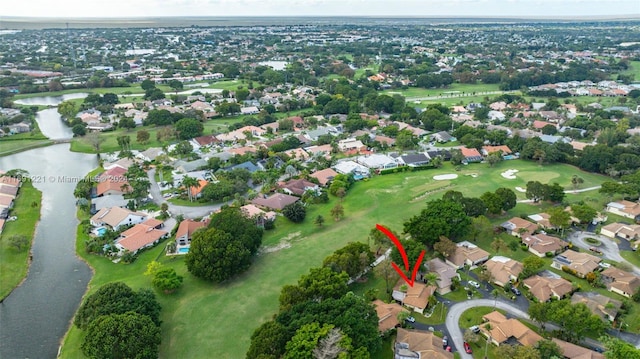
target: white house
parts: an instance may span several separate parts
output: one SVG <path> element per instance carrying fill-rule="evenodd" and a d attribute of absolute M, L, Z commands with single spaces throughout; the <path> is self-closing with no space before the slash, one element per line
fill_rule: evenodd
<path fill-rule="evenodd" d="M 147 214 L 143 213 L 130 211 L 129 209 L 117 207 L 112 207 L 108 208 L 103 208 L 90 218 L 90 224 L 97 227 L 100 226 L 108 226 L 115 230 L 117 230 L 125 226 L 138 224 L 143 222 L 148 218 Z"/>

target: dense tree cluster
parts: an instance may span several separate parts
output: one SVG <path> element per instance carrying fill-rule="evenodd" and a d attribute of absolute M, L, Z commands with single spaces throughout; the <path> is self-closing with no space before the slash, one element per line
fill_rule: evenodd
<path fill-rule="evenodd" d="M 534 202 L 538 202 L 542 200 L 547 200 L 552 202 L 559 203 L 563 201 L 565 196 L 564 188 L 555 182 L 552 184 L 543 184 L 538 181 L 529 181 L 526 186 L 526 190 L 525 194 L 527 198 L 532 200 Z"/>
<path fill-rule="evenodd" d="M 251 344 L 246 358 L 302 358 L 323 357 L 358 358 L 369 359 L 369 353 L 377 349 L 380 343 L 377 326 L 378 318 L 373 307 L 365 299 L 348 292 L 347 283 L 350 277 L 360 273 L 373 261 L 373 256 L 366 244 L 356 242 L 339 249 L 324 260 L 323 267 L 311 269 L 308 274 L 302 276 L 296 285 L 286 285 L 282 288 L 280 296 L 280 312 L 274 319 L 265 323 L 255 330 L 251 338 Z"/>
<path fill-rule="evenodd" d="M 587 333 L 603 334 L 606 327 L 605 322 L 598 316 L 592 313 L 588 307 L 582 303 L 573 304 L 568 300 L 561 300 L 543 303 L 532 303 L 529 308 L 528 312 L 532 319 L 544 326 L 545 323 L 552 322 L 559 326 L 557 333 L 558 337 L 564 340 L 576 343 L 583 339 Z"/>
<path fill-rule="evenodd" d="M 430 248 L 434 247 L 433 246 L 440 236 L 445 236 L 449 238 L 458 238 L 467 233 L 472 220 L 467 216 L 463 207 L 460 203 L 444 199 L 440 199 L 427 202 L 427 208 L 423 209 L 420 214 L 413 217 L 404 223 L 404 232 L 410 234 L 413 240 L 420 242 Z"/>
<path fill-rule="evenodd" d="M 157 358 L 160 341 L 160 321 L 159 317 L 161 309 L 152 291 L 147 289 L 142 289 L 136 292 L 122 282 L 114 282 L 102 286 L 94 293 L 88 296 L 78 310 L 74 319 L 74 324 L 86 332 L 81 347 L 86 357 L 98 359 L 117 358 L 123 359 L 128 358 L 150 359 Z"/>
<path fill-rule="evenodd" d="M 190 250 L 185 259 L 188 270 L 195 276 L 215 282 L 222 282 L 248 269 L 261 243 L 263 230 L 257 227 L 253 220 L 246 217 L 238 207 L 227 207 L 212 216 L 209 227 L 195 232 L 192 238 Z"/>
<path fill-rule="evenodd" d="M 324 260 L 323 266 L 331 268 L 335 272 L 345 272 L 352 278 L 359 274 L 361 274 L 375 259 L 373 254 L 365 243 L 357 242 L 351 242 L 344 247 L 335 251 L 335 252 Z"/>

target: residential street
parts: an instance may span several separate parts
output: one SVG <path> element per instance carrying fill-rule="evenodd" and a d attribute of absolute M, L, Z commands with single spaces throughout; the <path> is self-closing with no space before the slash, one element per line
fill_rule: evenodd
<path fill-rule="evenodd" d="M 176 205 L 164 200 L 160 191 L 159 186 L 155 179 L 155 168 L 151 168 L 147 173 L 149 180 L 151 184 L 150 189 L 150 193 L 155 203 L 159 205 L 164 202 L 168 204 L 170 214 L 174 217 L 181 214 L 186 218 L 194 218 L 206 216 L 219 209 L 224 203 L 202 206 L 182 206 Z"/>
<path fill-rule="evenodd" d="M 446 327 L 450 338 L 456 349 L 463 359 L 473 359 L 473 356 L 464 352 L 463 347 L 463 332 L 459 326 L 459 320 L 463 313 L 467 310 L 474 307 L 492 307 L 495 305 L 497 309 L 505 310 L 508 313 L 520 318 L 529 318 L 528 314 L 524 311 L 516 307 L 510 303 L 506 303 L 499 299 L 497 302 L 492 299 L 474 299 L 454 304 L 449 307 L 449 311 L 446 320 Z"/>
<path fill-rule="evenodd" d="M 640 268 L 635 267 L 620 255 L 620 248 L 613 240 L 605 236 L 593 233 L 580 231 L 576 231 L 569 234 L 567 238 L 569 240 L 575 245 L 583 249 L 588 249 L 595 246 L 585 241 L 585 238 L 594 238 L 598 240 L 603 244 L 597 248 L 603 252 L 603 258 L 610 260 L 629 264 L 633 269 L 633 273 L 640 276 Z"/>

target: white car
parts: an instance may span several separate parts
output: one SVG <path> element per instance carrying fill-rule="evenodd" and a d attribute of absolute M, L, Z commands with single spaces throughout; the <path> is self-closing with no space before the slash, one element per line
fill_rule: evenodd
<path fill-rule="evenodd" d="M 480 284 L 478 282 L 474 281 L 470 280 L 472 281 L 468 281 L 468 283 L 471 287 L 472 286 L 476 288 L 479 288 L 480 286 Z"/>
<path fill-rule="evenodd" d="M 406 318 L 406 321 L 412 323 L 416 322 L 415 321 L 415 318 L 411 316 L 410 316 Z"/>

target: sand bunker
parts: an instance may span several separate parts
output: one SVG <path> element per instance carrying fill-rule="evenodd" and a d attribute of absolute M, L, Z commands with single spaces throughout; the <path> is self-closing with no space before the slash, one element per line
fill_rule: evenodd
<path fill-rule="evenodd" d="M 522 193 L 526 192 L 526 189 L 525 189 L 521 187 L 515 187 L 515 188 L 518 192 L 522 192 Z"/>
<path fill-rule="evenodd" d="M 446 174 L 442 175 L 437 175 L 432 178 L 435 180 L 446 180 L 455 179 L 459 176 L 456 174 Z"/>
<path fill-rule="evenodd" d="M 502 173 L 501 172 L 501 176 L 507 179 L 516 179 L 515 173 L 516 173 L 519 171 L 515 169 L 510 169 L 506 171 Z"/>

